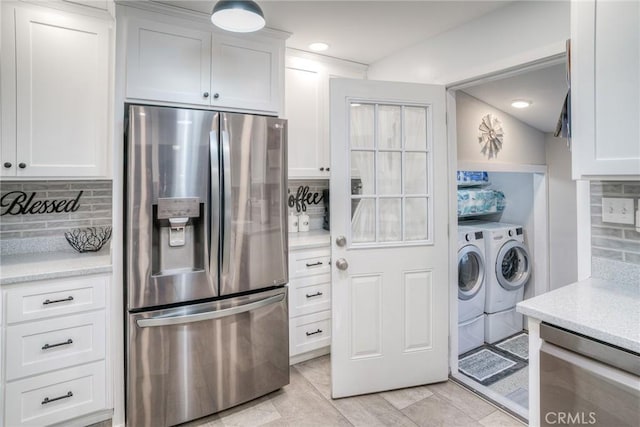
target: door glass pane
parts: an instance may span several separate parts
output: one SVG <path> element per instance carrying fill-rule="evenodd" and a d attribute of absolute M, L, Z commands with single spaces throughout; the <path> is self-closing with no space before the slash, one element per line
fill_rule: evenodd
<path fill-rule="evenodd" d="M 526 255 L 524 253 L 520 248 L 511 248 L 505 254 L 501 264 L 502 273 L 506 280 L 510 282 L 516 282 L 522 279 L 528 268 Z"/>
<path fill-rule="evenodd" d="M 377 194 L 382 195 L 399 195 L 402 193 L 401 182 L 402 173 L 401 160 L 401 152 L 378 152 L 378 168 L 377 172 L 378 184 L 378 190 Z"/>
<path fill-rule="evenodd" d="M 352 148 L 374 148 L 374 105 L 353 103 L 350 106 L 350 140 Z"/>
<path fill-rule="evenodd" d="M 401 202 L 401 198 L 393 198 L 389 199 L 379 199 L 379 240 L 383 242 L 396 241 L 401 241 L 402 239 L 401 218 L 402 220 Z"/>
<path fill-rule="evenodd" d="M 374 152 L 352 151 L 351 156 L 351 186 L 352 194 L 367 195 L 374 194 L 375 190 L 374 163 Z"/>
<path fill-rule="evenodd" d="M 460 258 L 458 266 L 458 285 L 460 290 L 464 292 L 469 292 L 476 286 L 480 273 L 480 262 L 477 254 L 472 252 L 464 255 Z"/>
<path fill-rule="evenodd" d="M 401 149 L 401 131 L 402 127 L 401 122 L 401 106 L 392 106 L 380 105 L 378 108 L 378 149 Z"/>
<path fill-rule="evenodd" d="M 355 198 L 351 200 L 351 210 L 352 240 L 354 243 L 375 242 L 375 199 L 361 199 Z"/>
<path fill-rule="evenodd" d="M 405 153 L 404 194 L 427 194 L 427 153 Z"/>
<path fill-rule="evenodd" d="M 427 109 L 423 107 L 405 107 L 404 112 L 404 117 L 405 149 L 410 150 L 427 150 Z"/>
<path fill-rule="evenodd" d="M 428 237 L 428 215 L 427 198 L 405 198 L 405 240 L 426 240 Z"/>

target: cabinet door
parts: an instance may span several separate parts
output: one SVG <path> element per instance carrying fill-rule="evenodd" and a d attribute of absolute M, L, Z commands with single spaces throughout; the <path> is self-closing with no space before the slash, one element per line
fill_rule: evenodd
<path fill-rule="evenodd" d="M 637 176 L 640 171 L 640 2 L 585 1 L 572 3 L 572 111 L 573 179 L 592 176 L 619 175 Z"/>
<path fill-rule="evenodd" d="M 283 49 L 283 40 L 263 41 L 265 42 L 220 35 L 215 34 L 213 40 L 211 90 L 213 94 L 211 98 L 211 105 L 215 107 L 249 110 L 254 110 L 278 115 L 280 104 L 280 90 L 282 77 Z"/>
<path fill-rule="evenodd" d="M 52 11 L 15 8 L 16 37 L 16 85 L 17 97 L 16 112 L 17 172 L 17 176 L 29 177 L 62 176 L 106 176 L 109 154 L 108 146 L 109 88 L 109 51 L 110 23 L 77 15 Z"/>
<path fill-rule="evenodd" d="M 289 178 L 319 178 L 328 177 L 329 157 L 328 148 L 324 136 L 323 82 L 324 78 L 322 71 L 288 65 L 285 70 L 285 117 L 288 121 L 288 164 Z"/>
<path fill-rule="evenodd" d="M 129 22 L 127 37 L 126 97 L 130 98 L 191 104 L 209 105 L 210 75 L 211 33 L 194 30 L 161 22 L 149 21 L 131 17 Z"/>

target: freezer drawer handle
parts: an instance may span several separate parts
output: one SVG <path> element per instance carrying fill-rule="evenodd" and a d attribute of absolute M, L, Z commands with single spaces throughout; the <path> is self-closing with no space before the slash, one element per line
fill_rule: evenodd
<path fill-rule="evenodd" d="M 45 397 L 44 400 L 40 403 L 43 405 L 56 401 L 69 398 L 73 396 L 73 393 L 70 391 L 65 395 L 53 398 L 49 399 L 51 398 Z"/>
<path fill-rule="evenodd" d="M 311 332 L 306 332 L 306 336 L 309 336 L 322 333 L 323 331 L 320 329 L 315 330 L 317 331 Z"/>
<path fill-rule="evenodd" d="M 51 300 L 47 299 L 41 304 L 46 305 L 58 303 L 72 301 L 74 300 L 73 296 L 69 296 L 69 297 L 63 299 L 55 300 Z"/>
<path fill-rule="evenodd" d="M 136 323 L 140 328 L 149 327 L 153 327 L 173 325 L 197 322 L 201 321 L 217 319 L 253 310 L 276 303 L 283 301 L 286 295 L 286 293 L 276 295 L 258 301 L 221 310 L 187 315 L 172 316 L 142 319 L 137 320 Z"/>
<path fill-rule="evenodd" d="M 57 347 L 67 345 L 69 345 L 73 343 L 73 339 L 69 339 L 66 341 L 54 344 L 44 344 L 46 345 L 42 346 L 42 350 L 46 350 Z"/>
<path fill-rule="evenodd" d="M 311 298 L 319 296 L 322 296 L 323 294 L 322 292 L 318 291 L 317 293 L 313 294 L 306 294 L 307 299 L 308 298 Z"/>
<path fill-rule="evenodd" d="M 318 266 L 323 264 L 323 263 L 319 261 L 320 262 L 313 263 L 309 264 L 311 263 L 306 263 L 306 266 L 309 267 Z"/>

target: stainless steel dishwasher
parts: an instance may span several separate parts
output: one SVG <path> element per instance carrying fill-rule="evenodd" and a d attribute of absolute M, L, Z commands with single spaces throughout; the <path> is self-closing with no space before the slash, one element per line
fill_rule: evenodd
<path fill-rule="evenodd" d="M 541 323 L 540 335 L 544 342 L 540 351 L 540 425 L 545 426 L 569 425 L 578 426 L 590 425 L 619 427 L 640 425 L 640 354 L 635 353 L 549 324 Z"/>

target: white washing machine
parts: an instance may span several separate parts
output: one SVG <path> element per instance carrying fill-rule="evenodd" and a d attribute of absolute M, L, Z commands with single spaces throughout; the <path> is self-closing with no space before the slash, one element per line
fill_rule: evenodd
<path fill-rule="evenodd" d="M 517 303 L 523 300 L 524 288 L 530 278 L 532 267 L 530 256 L 524 240 L 523 227 L 517 225 L 492 222 L 474 225 L 485 232 L 485 253 L 487 264 L 485 311 L 487 318 L 485 324 L 485 342 L 493 343 L 523 330 L 523 316 L 515 311 L 515 307 Z"/>
<path fill-rule="evenodd" d="M 459 343 L 458 355 L 478 347 L 484 344 L 485 324 L 485 297 L 486 293 L 485 278 L 485 253 L 484 232 L 474 227 L 458 226 L 458 233 L 458 319 L 458 339 Z"/>

